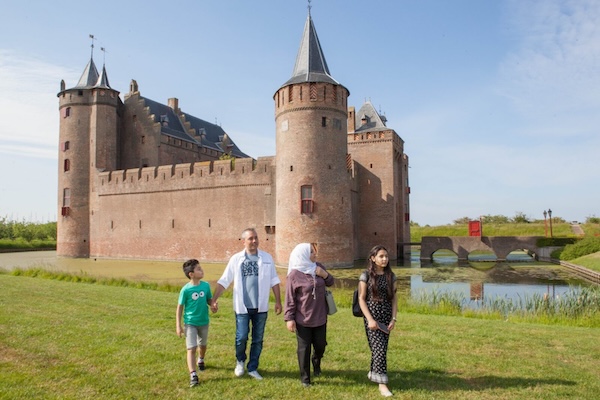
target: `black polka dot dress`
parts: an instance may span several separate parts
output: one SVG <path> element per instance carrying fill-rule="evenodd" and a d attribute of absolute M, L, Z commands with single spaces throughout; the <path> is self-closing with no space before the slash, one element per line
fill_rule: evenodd
<path fill-rule="evenodd" d="M 371 352 L 372 353 L 370 370 L 368 376 L 370 380 L 377 383 L 388 384 L 387 367 L 387 354 L 389 335 L 378 329 L 374 330 L 369 329 L 367 319 L 363 317 L 366 334 Z M 377 288 L 381 301 L 372 300 L 372 291 L 367 283 L 367 291 L 366 302 L 369 310 L 372 316 L 375 320 L 384 324 L 387 326 L 392 320 L 392 299 L 389 298 L 387 291 L 387 284 L 385 275 L 377 275 Z"/>

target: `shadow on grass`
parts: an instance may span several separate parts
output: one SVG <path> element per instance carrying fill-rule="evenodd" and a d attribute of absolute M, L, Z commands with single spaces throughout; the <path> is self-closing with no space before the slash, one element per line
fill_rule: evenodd
<path fill-rule="evenodd" d="M 542 385 L 551 385 L 572 386 L 577 385 L 575 381 L 553 378 L 502 377 L 490 375 L 464 378 L 441 370 L 431 369 L 419 369 L 411 371 L 388 371 L 389 381 L 388 385 L 394 391 L 408 390 L 439 391 L 455 391 L 459 390 L 474 391 L 480 391 L 494 389 L 523 388 L 534 387 Z M 318 386 L 345 387 L 351 384 L 377 384 L 368 380 L 366 371 L 348 370 L 324 370 L 320 377 L 311 379 Z M 287 371 L 265 371 L 264 376 L 286 378 L 299 378 L 299 373 L 291 373 Z"/>
<path fill-rule="evenodd" d="M 433 369 L 417 369 L 419 370 L 397 372 L 395 371 L 388 372 L 390 376 L 390 386 L 402 389 L 419 389 L 433 391 L 463 390 L 476 391 L 487 390 L 497 388 L 520 388 L 535 387 L 541 385 L 551 385 L 574 386 L 576 382 L 568 380 L 551 378 L 504 377 L 500 376 L 488 375 L 476 377 L 468 377 L 464 378 L 454 373 L 449 373 L 441 370 Z"/>

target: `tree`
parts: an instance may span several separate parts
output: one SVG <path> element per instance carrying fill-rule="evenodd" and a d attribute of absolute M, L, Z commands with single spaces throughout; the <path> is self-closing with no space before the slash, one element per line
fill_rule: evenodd
<path fill-rule="evenodd" d="M 529 223 L 531 222 L 526 215 L 522 212 L 518 211 L 515 215 L 512 220 L 512 222 L 517 223 Z"/>

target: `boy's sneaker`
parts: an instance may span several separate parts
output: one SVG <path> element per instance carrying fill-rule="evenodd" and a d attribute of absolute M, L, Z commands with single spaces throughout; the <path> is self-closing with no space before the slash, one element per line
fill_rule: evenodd
<path fill-rule="evenodd" d="M 252 377 L 257 380 L 261 380 L 264 378 L 258 373 L 259 372 L 255 370 L 253 371 L 248 372 L 248 375 Z"/>
<path fill-rule="evenodd" d="M 244 365 L 244 361 L 237 361 L 236 364 L 236 366 L 234 370 L 234 374 L 238 377 L 242 376 L 244 373 L 245 368 Z"/>
<path fill-rule="evenodd" d="M 194 386 L 198 385 L 199 381 L 198 376 L 195 374 L 191 375 L 190 376 L 190 387 L 194 387 Z"/>
<path fill-rule="evenodd" d="M 199 371 L 204 371 L 206 369 L 204 360 L 202 360 L 198 362 L 198 367 Z"/>

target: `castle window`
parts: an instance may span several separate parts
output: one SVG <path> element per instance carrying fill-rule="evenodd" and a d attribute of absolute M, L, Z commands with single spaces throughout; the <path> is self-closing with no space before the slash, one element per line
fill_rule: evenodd
<path fill-rule="evenodd" d="M 315 83 L 310 83 L 309 88 L 310 96 L 310 100 L 312 101 L 316 101 L 317 99 L 317 87 Z"/>
<path fill-rule="evenodd" d="M 325 102 L 327 97 L 327 92 L 326 87 L 327 89 L 326 85 L 323 89 L 323 98 Z"/>
<path fill-rule="evenodd" d="M 79 96 L 83 96 L 83 90 L 78 90 L 78 94 Z"/>
<path fill-rule="evenodd" d="M 300 86 L 299 90 L 300 88 L 299 97 L 302 102 L 302 94 L 303 94 L 302 90 L 302 86 Z"/>
<path fill-rule="evenodd" d="M 65 159 L 64 162 L 64 172 L 66 172 L 70 170 L 70 161 L 69 159 Z"/>
<path fill-rule="evenodd" d="M 338 130 L 341 130 L 342 125 L 341 124 L 341 120 L 337 118 L 334 118 L 333 121 L 333 127 Z"/>
<path fill-rule="evenodd" d="M 68 150 L 70 146 L 70 141 L 66 141 L 61 143 L 61 150 L 64 151 Z"/>
<path fill-rule="evenodd" d="M 326 117 L 322 117 L 322 121 L 321 125 L 322 127 L 326 127 L 327 125 L 327 119 Z"/>
<path fill-rule="evenodd" d="M 70 188 L 64 188 L 63 191 L 63 207 L 69 207 L 70 205 L 70 196 L 71 198 Z"/>
<path fill-rule="evenodd" d="M 71 116 L 71 107 L 67 107 L 63 109 L 63 118 L 67 118 Z"/>
<path fill-rule="evenodd" d="M 145 136 L 141 136 L 141 144 L 144 144 L 145 142 Z"/>
<path fill-rule="evenodd" d="M 289 86 L 288 97 L 289 95 L 288 100 L 288 102 L 292 102 L 293 100 L 293 87 L 295 86 Z"/>
<path fill-rule="evenodd" d="M 305 185 L 301 187 L 301 214 L 312 214 L 314 211 L 314 204 L 312 190 L 312 185 Z"/>
<path fill-rule="evenodd" d="M 335 86 L 332 93 L 332 99 L 334 103 L 337 103 L 337 94 L 338 88 L 339 87 Z"/>

